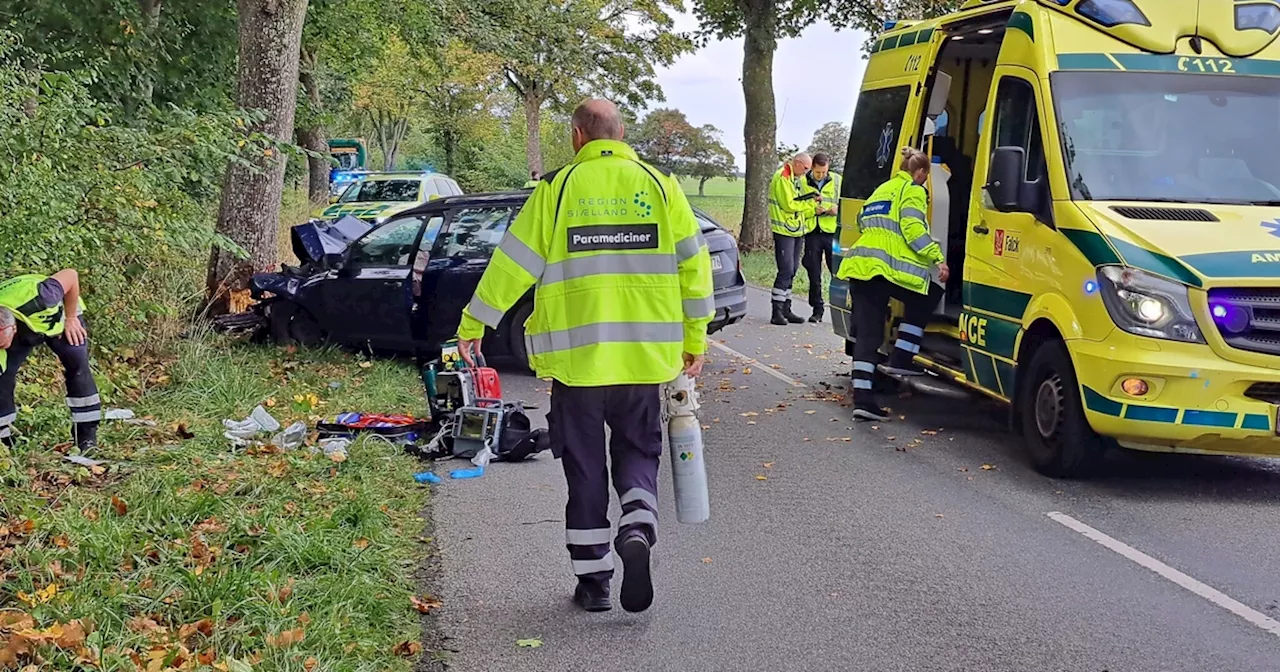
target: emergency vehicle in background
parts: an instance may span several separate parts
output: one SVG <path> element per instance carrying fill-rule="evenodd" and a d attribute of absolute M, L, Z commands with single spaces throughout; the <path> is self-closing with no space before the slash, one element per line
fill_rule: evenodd
<path fill-rule="evenodd" d="M 951 278 L 917 360 L 930 374 L 912 384 L 934 392 L 963 387 L 1009 404 L 1011 423 L 1022 432 L 1029 460 L 1040 472 L 1057 477 L 1086 474 L 1108 447 L 1215 454 L 1280 455 L 1276 410 L 1280 400 L 1280 119 L 1280 4 L 1211 0 L 970 0 L 954 13 L 924 22 L 890 24 L 874 44 L 856 108 L 845 169 L 837 257 L 856 241 L 858 212 L 871 192 L 893 173 L 901 146 L 919 146 L 936 158 L 929 184 L 931 229 L 949 259 Z M 852 306 L 846 281 L 834 279 L 830 291 L 835 333 L 850 340 Z"/>

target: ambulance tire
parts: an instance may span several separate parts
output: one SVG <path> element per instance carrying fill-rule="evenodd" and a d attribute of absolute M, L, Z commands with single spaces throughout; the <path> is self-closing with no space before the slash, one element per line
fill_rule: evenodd
<path fill-rule="evenodd" d="M 508 345 L 509 351 L 519 366 L 528 371 L 532 371 L 525 339 L 526 334 L 525 325 L 533 310 L 533 302 L 525 302 L 517 307 L 513 313 L 508 331 Z"/>
<path fill-rule="evenodd" d="M 1106 441 L 1093 431 L 1085 415 L 1078 384 L 1067 348 L 1063 342 L 1056 340 L 1041 343 L 1031 356 L 1026 374 L 1020 381 L 1017 404 L 1021 419 L 1025 447 L 1032 466 L 1043 475 L 1058 478 L 1077 478 L 1087 476 L 1096 469 L 1106 449 Z"/>

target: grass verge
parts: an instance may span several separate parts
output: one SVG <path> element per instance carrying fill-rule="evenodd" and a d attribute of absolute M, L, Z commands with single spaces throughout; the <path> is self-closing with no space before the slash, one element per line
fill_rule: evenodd
<path fill-rule="evenodd" d="M 222 434 L 222 418 L 241 419 L 262 402 L 283 425 L 345 410 L 421 413 L 421 386 L 412 368 L 393 361 L 364 361 L 336 349 L 290 352 L 200 335 L 180 343 L 164 384 L 143 394 L 133 405 L 139 416 L 155 419 L 156 427 L 109 423 L 103 426 L 105 468 L 88 469 L 63 461 L 59 447 L 38 432 L 0 454 L 0 667 L 32 665 L 41 670 L 115 669 L 319 670 L 408 670 L 420 654 L 420 613 L 437 605 L 416 590 L 413 571 L 429 553 L 422 516 L 428 493 L 411 483 L 416 461 L 377 439 L 354 443 L 347 459 L 338 463 L 305 448 L 293 451 L 232 449 Z"/>
<path fill-rule="evenodd" d="M 758 250 L 744 253 L 742 257 L 742 271 L 748 283 L 766 289 L 772 287 L 777 273 L 777 267 L 772 250 Z M 797 272 L 794 278 L 792 287 L 793 299 L 793 310 L 800 313 L 796 305 L 802 306 L 807 304 L 807 297 L 809 289 L 808 274 L 802 267 Z M 828 290 L 831 277 L 829 272 L 824 268 L 822 282 L 824 299 L 828 298 Z"/>

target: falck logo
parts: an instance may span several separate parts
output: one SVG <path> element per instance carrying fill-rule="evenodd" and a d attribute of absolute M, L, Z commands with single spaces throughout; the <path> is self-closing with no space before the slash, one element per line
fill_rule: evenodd
<path fill-rule="evenodd" d="M 879 168 L 884 168 L 890 159 L 893 147 L 894 126 L 892 122 L 887 122 L 880 136 L 876 157 L 877 164 Z"/>

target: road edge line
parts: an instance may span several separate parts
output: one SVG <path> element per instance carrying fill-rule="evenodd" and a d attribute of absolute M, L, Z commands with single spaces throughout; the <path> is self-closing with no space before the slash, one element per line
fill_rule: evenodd
<path fill-rule="evenodd" d="M 1084 523 L 1066 514 L 1054 511 L 1045 514 L 1052 520 L 1086 537 L 1179 586 L 1232 613 L 1270 634 L 1280 637 L 1280 622 L 1240 602 L 1220 591 Z"/>
<path fill-rule="evenodd" d="M 757 360 L 735 350 L 717 341 L 712 340 L 708 340 L 709 345 L 730 355 L 741 359 L 759 368 L 762 372 L 772 376 L 794 387 L 810 387 L 805 383 L 801 382 L 781 372 L 763 364 Z"/>

